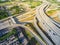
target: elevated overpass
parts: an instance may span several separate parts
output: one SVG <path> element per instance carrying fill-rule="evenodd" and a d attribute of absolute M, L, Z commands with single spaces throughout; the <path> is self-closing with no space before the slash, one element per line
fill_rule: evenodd
<path fill-rule="evenodd" d="M 53 45 L 59 45 L 60 44 L 60 28 L 56 26 L 60 26 L 59 24 L 54 21 L 47 16 L 46 12 L 45 12 L 47 8 L 49 8 L 49 3 L 44 3 L 37 8 L 37 10 L 36 10 L 37 14 L 36 14 L 36 18 L 37 18 L 38 22 L 39 23 L 39 26 L 38 25 L 36 27 L 38 26 L 39 27 L 40 26 L 41 29 L 37 29 L 38 32 L 40 33 L 41 36 L 44 38 L 48 44 L 50 45 L 50 44 L 53 44 Z M 45 34 L 46 37 L 43 37 L 43 35 L 41 35 L 41 32 L 38 31 L 41 30 Z M 49 43 L 48 39 L 50 40 L 51 43 Z M 46 37 L 48 37 L 46 38 Z M 47 38 L 49 38 L 47 39 Z"/>

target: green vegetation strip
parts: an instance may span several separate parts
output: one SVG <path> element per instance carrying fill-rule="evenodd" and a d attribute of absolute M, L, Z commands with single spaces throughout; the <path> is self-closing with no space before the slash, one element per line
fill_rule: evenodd
<path fill-rule="evenodd" d="M 4 10 L 0 10 L 0 20 L 4 18 L 8 17 L 8 13 Z"/>
<path fill-rule="evenodd" d="M 52 13 L 58 10 L 50 10 L 46 12 L 49 14 L 53 14 Z"/>
<path fill-rule="evenodd" d="M 14 29 L 10 32 L 9 32 L 1 37 L 0 36 L 0 41 L 1 41 L 8 38 L 12 35 L 16 34 L 16 30 Z"/>
<path fill-rule="evenodd" d="M 30 7 L 30 8 L 34 8 L 42 4 L 42 1 L 31 1 L 33 2 L 25 1 L 27 2 L 23 2 L 25 3 L 31 6 Z"/>
<path fill-rule="evenodd" d="M 18 6 L 17 5 L 12 7 L 8 10 L 12 11 L 12 15 L 19 14 L 21 14 L 25 12 L 25 10 L 24 6 L 20 6 L 22 5 Z"/>
<path fill-rule="evenodd" d="M 59 6 L 60 6 L 60 2 L 56 0 L 46 0 L 51 3 L 56 4 Z"/>
<path fill-rule="evenodd" d="M 27 31 L 25 31 L 29 39 L 33 37 L 32 36 L 29 31 L 25 30 Z"/>
<path fill-rule="evenodd" d="M 33 36 L 30 32 L 26 30 L 25 33 L 26 31 L 27 36 L 29 39 L 29 41 L 27 45 L 40 45 Z"/>
<path fill-rule="evenodd" d="M 9 1 L 7 0 L 3 1 L 1 0 L 0 1 L 0 3 L 4 3 Z"/>
<path fill-rule="evenodd" d="M 34 8 L 42 4 L 42 2 L 40 1 L 36 2 L 32 2 L 31 4 L 31 8 Z"/>
<path fill-rule="evenodd" d="M 0 6 L 9 5 L 13 4 L 11 3 L 13 2 L 2 2 L 4 3 L 0 3 Z"/>

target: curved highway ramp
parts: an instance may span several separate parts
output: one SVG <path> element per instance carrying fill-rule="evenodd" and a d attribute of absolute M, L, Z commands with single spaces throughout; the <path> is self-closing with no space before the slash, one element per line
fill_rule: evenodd
<path fill-rule="evenodd" d="M 37 7 L 36 11 L 37 13 L 35 19 L 34 17 L 34 21 L 35 27 L 40 35 L 41 35 L 48 45 L 60 45 L 60 27 L 59 29 L 60 25 L 60 24 L 57 23 L 47 16 L 46 11 L 47 7 L 48 9 L 50 5 L 49 3 L 43 3 L 43 4 L 38 7 Z M 59 27 L 58 28 L 58 26 L 59 26 Z"/>

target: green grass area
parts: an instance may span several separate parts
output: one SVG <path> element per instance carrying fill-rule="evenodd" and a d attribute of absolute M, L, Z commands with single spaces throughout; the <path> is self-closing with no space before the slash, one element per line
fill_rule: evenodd
<path fill-rule="evenodd" d="M 0 20 L 4 18 L 8 17 L 8 13 L 4 10 L 0 10 Z"/>
<path fill-rule="evenodd" d="M 8 0 L 4 1 L 0 0 L 0 3 L 4 3 L 9 1 Z"/>
<path fill-rule="evenodd" d="M 47 0 L 48 2 L 56 4 L 60 6 L 60 2 L 59 2 L 56 0 Z"/>
<path fill-rule="evenodd" d="M 57 6 L 60 6 L 60 2 L 56 3 L 59 5 Z"/>
<path fill-rule="evenodd" d="M 29 31 L 26 30 L 26 33 L 29 39 L 33 38 L 32 37 L 32 36 Z"/>
<path fill-rule="evenodd" d="M 29 39 L 29 41 L 27 45 L 40 45 L 33 36 L 30 41 Z"/>
<path fill-rule="evenodd" d="M 31 6 L 30 7 L 30 8 L 34 8 L 42 4 L 42 1 L 35 1 L 31 2 L 27 1 L 29 2 L 23 2 L 25 3 Z"/>
<path fill-rule="evenodd" d="M 57 0 L 46 0 L 52 3 L 57 3 Z"/>
<path fill-rule="evenodd" d="M 1 41 L 8 38 L 12 35 L 16 34 L 16 30 L 14 28 L 13 30 L 9 32 L 1 37 L 0 36 L 0 41 Z"/>
<path fill-rule="evenodd" d="M 31 4 L 31 8 L 35 8 L 37 6 L 41 5 L 42 2 L 38 2 L 40 1 L 36 2 L 32 2 Z"/>
<path fill-rule="evenodd" d="M 12 15 L 21 14 L 25 12 L 25 10 L 23 6 L 14 6 L 9 9 L 12 13 Z"/>
<path fill-rule="evenodd" d="M 59 7 L 56 9 L 60 11 L 60 7 Z"/>
<path fill-rule="evenodd" d="M 0 6 L 9 5 L 13 4 L 11 3 L 13 2 L 3 2 L 5 3 L 0 3 Z"/>
<path fill-rule="evenodd" d="M 52 13 L 58 10 L 50 10 L 46 12 L 49 14 L 53 14 Z"/>
<path fill-rule="evenodd" d="M 29 41 L 27 45 L 40 45 L 33 36 L 30 32 L 26 30 L 27 37 L 29 38 Z"/>
<path fill-rule="evenodd" d="M 17 2 L 15 0 L 11 0 L 10 2 L 10 0 L 2 1 L 0 0 L 0 6 L 8 5 L 12 5 L 12 3 Z"/>

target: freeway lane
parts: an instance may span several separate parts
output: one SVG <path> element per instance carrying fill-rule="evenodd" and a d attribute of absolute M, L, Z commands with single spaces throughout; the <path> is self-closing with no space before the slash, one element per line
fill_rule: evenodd
<path fill-rule="evenodd" d="M 50 17 L 48 16 L 51 20 L 52 23 L 56 25 L 56 26 L 60 28 L 60 23 L 58 22 L 57 22 Z"/>
<path fill-rule="evenodd" d="M 50 41 L 41 30 L 38 26 L 37 23 L 36 19 L 34 17 L 34 25 L 38 32 L 46 42 L 48 45 L 53 45 L 51 41 L 50 43 Z"/>
<path fill-rule="evenodd" d="M 48 17 L 49 17 L 51 22 L 57 26 L 60 27 L 60 23 L 48 16 L 48 14 L 47 15 L 46 11 L 51 5 L 47 5 L 49 6 L 43 9 L 44 11 L 44 12 L 47 16 Z"/>
<path fill-rule="evenodd" d="M 59 36 L 60 34 L 60 30 L 57 26 L 56 28 L 56 24 L 55 26 L 51 21 L 49 17 L 47 17 L 47 16 L 44 12 L 44 8 L 46 7 L 43 7 L 47 5 L 48 4 L 43 4 L 40 8 L 39 10 L 38 8 L 38 11 L 40 15 L 36 14 L 39 16 L 36 17 L 41 17 L 44 21 L 45 22 L 55 31 Z M 41 11 L 40 12 L 40 10 L 41 10 Z M 43 16 L 42 17 L 42 15 L 43 15 Z"/>
<path fill-rule="evenodd" d="M 40 25 L 44 31 L 48 33 L 48 34 L 52 40 L 56 45 L 59 45 L 60 41 L 60 30 L 57 26 L 52 23 L 50 18 L 45 14 L 45 8 L 49 6 L 49 4 L 47 3 L 43 3 L 42 5 L 37 8 L 37 15 L 36 16 L 40 23 Z M 53 39 L 53 37 L 54 37 L 54 38 Z"/>

